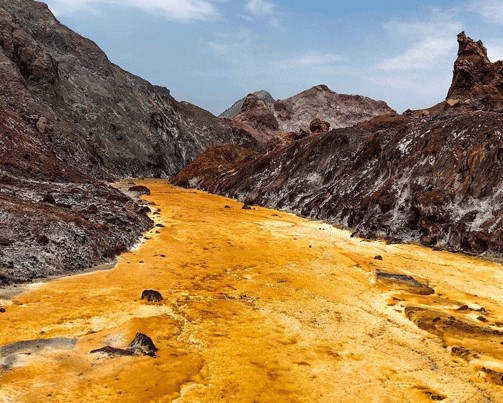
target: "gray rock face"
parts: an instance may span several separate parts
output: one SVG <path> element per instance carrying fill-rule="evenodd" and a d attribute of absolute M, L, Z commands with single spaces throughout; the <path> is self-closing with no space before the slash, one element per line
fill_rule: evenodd
<path fill-rule="evenodd" d="M 324 85 L 319 85 L 284 100 L 273 101 L 266 97 L 255 94 L 251 94 L 234 105 L 230 110 L 219 116 L 230 118 L 235 125 L 249 132 L 257 139 L 262 142 L 267 142 L 281 133 L 296 132 L 309 129 L 310 124 L 315 118 L 328 122 L 331 128 L 338 128 L 349 127 L 376 116 L 395 112 L 383 101 L 376 101 L 364 96 L 339 94 L 334 92 Z M 239 105 L 241 106 L 239 111 L 236 110 Z"/>
<path fill-rule="evenodd" d="M 82 172 L 104 178 L 162 176 L 172 175 L 211 145 L 230 143 L 253 145 L 253 140 L 246 133 L 229 127 L 209 113 L 190 104 L 177 102 L 165 88 L 154 86 L 146 81 L 123 70 L 109 61 L 104 53 L 92 42 L 80 36 L 59 23 L 50 12 L 45 4 L 28 0 L 10 0 L 0 3 L 0 79 L 5 84 L 0 99 L 8 108 L 26 119 L 31 117 L 41 143 L 46 144 L 57 157 Z"/>

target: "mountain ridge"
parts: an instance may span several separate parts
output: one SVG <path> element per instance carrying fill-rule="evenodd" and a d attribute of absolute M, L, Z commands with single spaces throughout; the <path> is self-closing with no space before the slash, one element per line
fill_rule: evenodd
<path fill-rule="evenodd" d="M 271 101 L 255 94 L 250 94 L 235 104 L 233 113 L 227 113 L 226 119 L 250 133 L 259 141 L 265 143 L 281 134 L 307 130 L 314 119 L 319 119 L 328 123 L 331 127 L 336 128 L 348 127 L 376 116 L 396 112 L 383 101 L 377 101 L 365 96 L 357 95 L 339 94 L 333 91 L 324 84 L 320 84 L 299 93 L 283 100 Z M 235 105 L 241 105 L 239 113 Z"/>
<path fill-rule="evenodd" d="M 476 42 L 462 33 L 458 36 L 459 50 L 454 69 L 453 83 L 445 101 L 429 109 L 379 116 L 351 127 L 332 130 L 325 134 L 307 136 L 262 152 L 256 152 L 238 165 L 229 160 L 215 172 L 203 170 L 209 155 L 202 155 L 177 175 L 173 182 L 182 186 L 194 186 L 207 191 L 237 198 L 247 203 L 282 209 L 315 219 L 321 219 L 350 229 L 361 237 L 386 239 L 390 242 L 417 242 L 435 248 L 496 257 L 503 257 L 503 206 L 500 194 L 503 187 L 503 114 L 499 113 L 503 95 L 501 62 L 489 63 L 483 58 L 484 50 L 482 42 Z M 212 158 L 220 158 L 217 146 L 211 150 Z M 226 147 L 225 155 L 242 155 Z M 488 88 L 491 97 L 480 97 Z"/>

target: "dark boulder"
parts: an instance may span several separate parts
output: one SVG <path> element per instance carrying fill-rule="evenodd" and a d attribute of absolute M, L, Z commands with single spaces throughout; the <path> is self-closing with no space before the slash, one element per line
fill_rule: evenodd
<path fill-rule="evenodd" d="M 149 188 L 145 186 L 141 185 L 136 185 L 129 187 L 129 191 L 138 193 L 139 194 L 147 195 L 151 195 L 151 192 Z"/>
<path fill-rule="evenodd" d="M 150 302 L 159 302 L 163 300 L 161 293 L 155 290 L 154 290 L 148 289 L 150 290 L 145 290 L 142 292 L 141 299 Z"/>
<path fill-rule="evenodd" d="M 146 335 L 141 333 L 137 333 L 134 339 L 129 345 L 127 349 L 135 353 L 139 353 L 150 356 L 154 356 L 158 349 L 154 344 L 151 338 Z"/>

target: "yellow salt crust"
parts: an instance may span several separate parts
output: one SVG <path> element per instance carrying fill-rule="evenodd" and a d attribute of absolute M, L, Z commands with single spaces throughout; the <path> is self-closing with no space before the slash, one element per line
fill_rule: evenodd
<path fill-rule="evenodd" d="M 496 336 L 478 338 L 471 333 L 450 331 L 440 336 L 421 328 L 404 314 L 405 307 L 420 307 L 440 315 L 460 315 L 456 309 L 465 304 L 471 308 L 462 318 L 488 329 L 497 329 L 495 322 L 503 322 L 503 268 L 495 263 L 411 245 L 388 245 L 351 238 L 349 233 L 333 227 L 264 208 L 241 209 L 242 203 L 201 192 L 172 187 L 163 180 L 136 182 L 150 187 L 152 195 L 145 197 L 161 210 L 161 216 L 152 216 L 165 228 L 155 227 L 138 248 L 119 257 L 116 268 L 50 281 L 31 288 L 14 298 L 6 313 L 0 315 L 0 347 L 27 340 L 56 338 L 54 344 L 22 348 L 10 354 L 0 348 L 0 402 L 103 402 L 110 401 L 133 402 L 295 401 L 346 402 L 414 402 L 441 399 L 448 402 L 501 401 L 502 389 L 481 368 L 503 371 L 502 345 Z M 156 357 L 140 356 L 110 358 L 88 352 L 106 345 L 125 348 L 138 331 L 150 336 L 159 350 Z M 376 269 L 410 275 L 434 288 L 436 294 L 422 296 L 375 282 Z M 148 303 L 139 299 L 144 289 L 159 290 L 165 299 L 162 303 Z M 480 306 L 485 308 L 486 324 L 476 320 Z M 469 353 L 452 354 L 452 347 L 467 349 Z"/>

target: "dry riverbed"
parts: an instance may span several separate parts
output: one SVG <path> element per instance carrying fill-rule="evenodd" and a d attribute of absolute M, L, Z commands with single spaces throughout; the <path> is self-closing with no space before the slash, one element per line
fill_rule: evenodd
<path fill-rule="evenodd" d="M 0 314 L 0 402 L 84 401 L 159 402 L 176 400 L 182 402 L 244 401 L 405 402 L 437 401 L 454 402 L 503 402 L 503 267 L 498 264 L 416 246 L 390 245 L 351 238 L 349 233 L 321 223 L 262 208 L 244 210 L 241 203 L 205 193 L 171 187 L 162 181 L 143 181 L 153 192 L 148 197 L 158 226 L 145 234 L 147 239 L 135 250 L 122 255 L 112 270 L 87 273 L 36 285 L 10 300 L 0 301 L 6 312 Z M 149 336 L 158 349 L 155 357 L 139 355 L 110 357 L 89 352 L 107 345 L 124 349 L 139 331 Z M 153 304 L 140 299 L 145 289 L 158 290 L 165 300 Z"/>

